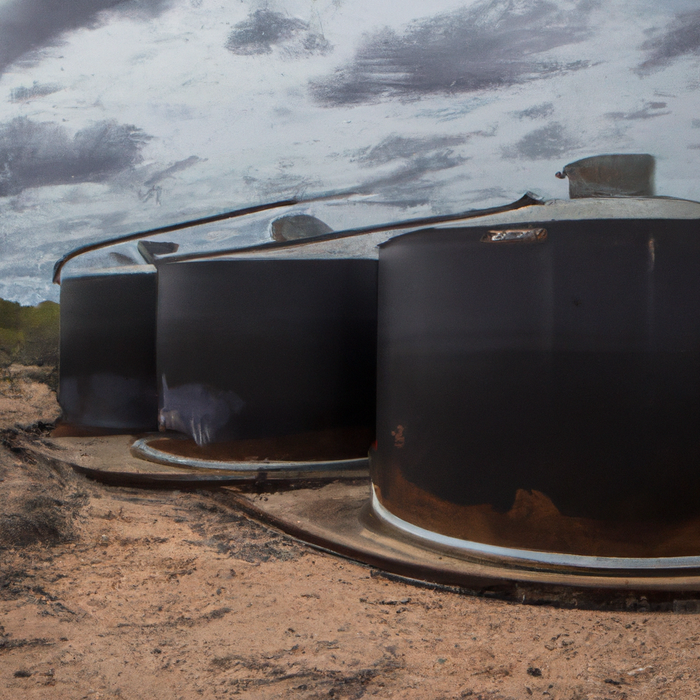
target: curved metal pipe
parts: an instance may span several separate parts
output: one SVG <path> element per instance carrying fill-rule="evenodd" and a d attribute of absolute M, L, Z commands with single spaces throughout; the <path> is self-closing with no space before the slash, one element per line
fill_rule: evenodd
<path fill-rule="evenodd" d="M 348 229 L 313 237 L 288 241 L 272 241 L 243 247 L 229 248 L 221 250 L 167 256 L 167 262 L 177 262 L 223 256 L 238 253 L 281 248 L 289 248 L 380 232 L 423 226 L 429 226 L 454 221 L 483 217 L 535 205 L 544 205 L 543 201 L 534 197 L 531 193 L 527 193 L 519 199 L 506 205 L 478 210 L 470 210 L 454 214 L 440 215 L 410 219 L 394 222 Z"/>
<path fill-rule="evenodd" d="M 184 254 L 168 257 L 168 261 L 180 261 L 221 256 L 236 252 L 249 251 L 308 244 L 365 234 L 418 226 L 425 226 L 452 221 L 481 217 L 543 203 L 528 193 L 516 201 L 502 206 L 479 210 L 472 210 L 456 214 L 424 217 L 330 233 L 312 238 L 280 242 L 276 241 L 216 251 Z M 60 284 L 61 271 L 67 262 L 83 254 L 121 243 L 202 225 L 285 207 L 331 199 L 340 199 L 355 196 L 362 193 L 350 192 L 348 193 L 335 193 L 309 198 L 294 198 L 247 207 L 211 216 L 132 233 L 79 247 L 65 254 L 55 263 L 52 281 L 56 284 Z"/>
<path fill-rule="evenodd" d="M 175 231 L 225 220 L 299 204 L 315 202 L 330 199 L 340 199 L 355 196 L 357 192 L 344 192 L 342 193 L 334 193 L 308 198 L 293 198 L 251 206 L 214 215 L 137 232 L 85 245 L 68 252 L 55 263 L 52 281 L 56 284 L 60 284 L 60 274 L 62 269 L 68 261 L 83 254 L 106 247 L 146 237 Z"/>

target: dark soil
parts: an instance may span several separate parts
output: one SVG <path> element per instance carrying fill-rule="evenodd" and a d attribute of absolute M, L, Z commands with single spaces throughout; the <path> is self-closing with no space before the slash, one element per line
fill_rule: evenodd
<path fill-rule="evenodd" d="M 75 537 L 73 522 L 80 508 L 86 503 L 87 495 L 80 485 L 80 480 L 73 470 L 57 461 L 35 458 L 29 451 L 29 446 L 34 442 L 50 445 L 44 438 L 52 426 L 39 424 L 28 430 L 12 429 L 0 431 L 0 444 L 15 458 L 8 464 L 6 459 L 0 465 L 0 477 L 5 495 L 0 516 L 0 551 L 40 544 L 49 547 L 72 541 Z"/>

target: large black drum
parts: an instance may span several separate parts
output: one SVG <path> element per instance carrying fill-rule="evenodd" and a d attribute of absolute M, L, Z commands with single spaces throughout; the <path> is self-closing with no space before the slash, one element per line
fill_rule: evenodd
<path fill-rule="evenodd" d="M 148 431 L 157 429 L 157 410 L 158 404 L 155 365 L 156 276 L 154 267 L 134 266 L 129 271 L 121 268 L 65 277 L 61 284 L 60 309 L 60 378 L 59 399 L 63 412 L 63 420 L 80 427 L 116 431 Z"/>
<path fill-rule="evenodd" d="M 377 447 L 370 460 L 376 513 L 410 533 L 466 551 L 573 565 L 684 565 L 686 557 L 700 557 L 700 224 L 697 219 L 537 221 L 523 225 L 425 230 L 395 238 L 382 245 L 379 261 L 379 301 Z"/>
<path fill-rule="evenodd" d="M 364 455 L 373 437 L 375 416 L 376 338 L 376 259 L 235 259 L 231 258 L 159 263 L 157 362 L 161 393 L 160 425 L 187 434 L 200 446 L 211 443 L 346 430 L 361 434 Z"/>

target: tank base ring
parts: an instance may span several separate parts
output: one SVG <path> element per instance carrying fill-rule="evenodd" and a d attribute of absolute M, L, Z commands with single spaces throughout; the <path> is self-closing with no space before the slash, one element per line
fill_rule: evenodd
<path fill-rule="evenodd" d="M 368 458 L 362 458 L 326 461 L 229 461 L 209 460 L 178 456 L 153 447 L 149 444 L 160 438 L 157 436 L 137 439 L 131 447 L 131 454 L 145 460 L 173 467 L 222 471 L 230 475 L 240 475 L 242 480 L 254 480 L 257 474 L 266 474 L 266 481 L 300 479 L 318 479 L 361 478 L 367 476 L 369 467 Z"/>
<path fill-rule="evenodd" d="M 458 586 L 460 591 L 522 603 L 547 604 L 578 608 L 691 612 L 700 613 L 700 572 L 683 569 L 655 569 L 618 573 L 603 569 L 595 570 L 518 566 L 494 559 L 488 561 L 464 555 L 456 556 L 407 534 L 378 516 L 371 503 L 371 486 L 368 478 L 325 481 L 315 478 L 286 489 L 283 477 L 275 482 L 249 476 L 246 480 L 221 470 L 200 470 L 162 466 L 130 456 L 131 435 L 95 438 L 55 438 L 51 441 L 64 451 L 58 454 L 54 447 L 32 444 L 31 451 L 69 466 L 86 475 L 116 486 L 181 489 L 223 486 L 217 498 L 313 546 L 377 568 L 383 572 L 377 575 L 398 576 L 418 584 Z M 241 489 L 246 481 L 253 487 Z"/>
<path fill-rule="evenodd" d="M 616 571 L 551 567 L 516 566 L 503 560 L 458 556 L 422 542 L 379 517 L 373 508 L 369 483 L 344 481 L 316 487 L 291 490 L 267 490 L 265 499 L 258 498 L 253 494 L 228 491 L 229 497 L 237 507 L 301 540 L 326 550 L 375 567 L 391 575 L 427 582 L 458 587 L 472 593 L 495 596 L 516 602 L 544 603 L 594 609 L 635 609 L 649 605 L 654 609 L 687 611 L 688 606 L 700 608 L 700 570 L 670 569 Z"/>
<path fill-rule="evenodd" d="M 530 568 L 553 567 L 559 570 L 603 570 L 607 572 L 620 572 L 623 576 L 635 571 L 662 571 L 681 570 L 700 571 L 700 556 L 659 557 L 647 558 L 615 557 L 602 557 L 518 549 L 464 540 L 434 532 L 405 521 L 393 514 L 379 502 L 375 492 L 372 488 L 371 502 L 372 512 L 381 520 L 427 546 L 436 548 L 457 557 L 464 556 Z"/>

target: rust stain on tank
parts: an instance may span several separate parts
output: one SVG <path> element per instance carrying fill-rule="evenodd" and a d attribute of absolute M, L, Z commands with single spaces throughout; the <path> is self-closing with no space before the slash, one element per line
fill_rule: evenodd
<path fill-rule="evenodd" d="M 394 446 L 400 449 L 404 447 L 405 443 L 404 426 L 398 425 L 395 431 L 391 431 L 392 438 L 394 436 Z"/>
<path fill-rule="evenodd" d="M 547 236 L 547 230 L 543 228 L 515 228 L 495 230 L 490 230 L 482 236 L 481 242 L 488 243 L 530 243 L 541 242 L 545 240 Z"/>
<path fill-rule="evenodd" d="M 424 490 L 407 480 L 396 464 L 380 466 L 372 464 L 373 485 L 380 503 L 401 519 L 431 531 L 469 541 L 514 548 L 595 556 L 634 557 L 670 557 L 695 555 L 700 537 L 700 517 L 692 518 L 679 523 L 657 522 L 631 522 L 609 521 L 567 516 L 561 513 L 549 496 L 536 490 L 517 489 L 510 509 L 504 513 L 498 511 L 490 504 L 463 505 L 452 503 Z"/>

